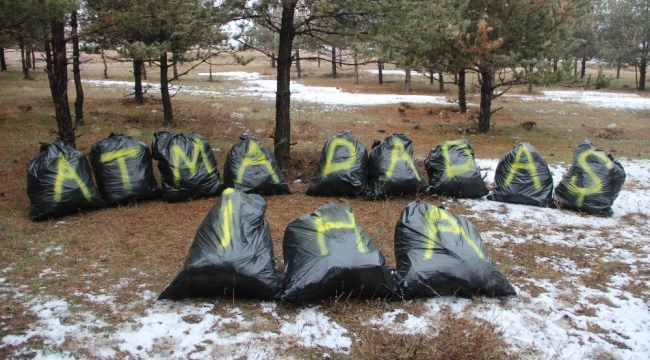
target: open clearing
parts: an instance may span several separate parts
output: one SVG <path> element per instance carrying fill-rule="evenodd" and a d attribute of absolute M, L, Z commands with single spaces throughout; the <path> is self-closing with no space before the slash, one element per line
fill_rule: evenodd
<path fill-rule="evenodd" d="M 9 73 L 0 73 L 0 317 L 0 358 L 94 358 L 181 359 L 230 358 L 234 359 L 317 358 L 472 358 L 577 359 L 588 358 L 647 359 L 650 347 L 650 98 L 621 86 L 626 79 L 614 80 L 614 87 L 598 91 L 552 88 L 530 94 L 517 88 L 495 102 L 494 131 L 481 137 L 467 132 L 473 116 L 454 112 L 455 87 L 442 94 L 423 77 L 414 77 L 416 95 L 403 95 L 400 71 L 386 73 L 383 87 L 371 71 L 362 72 L 361 84 L 355 85 L 349 69 L 335 80 L 314 63 L 303 64 L 304 77 L 292 84 L 292 132 L 294 169 L 285 175 L 295 194 L 266 197 L 278 271 L 282 272 L 282 237 L 287 223 L 331 200 L 349 206 L 383 252 L 389 265 L 394 266 L 393 231 L 399 214 L 411 198 L 367 202 L 360 199 L 311 197 L 304 195 L 324 141 L 347 128 L 367 147 L 393 132 L 407 133 L 414 141 L 418 167 L 426 179 L 422 161 L 433 145 L 465 136 L 474 146 L 478 165 L 490 185 L 499 158 L 519 141 L 530 141 L 549 163 L 556 184 L 570 165 L 573 150 L 585 137 L 621 161 L 628 176 L 610 219 L 572 212 L 478 200 L 465 200 L 420 196 L 427 201 L 468 217 L 482 232 L 483 242 L 499 268 L 516 289 L 519 297 L 508 300 L 443 298 L 389 302 L 354 299 L 335 299 L 295 304 L 223 298 L 179 301 L 156 301 L 157 296 L 179 271 L 195 231 L 215 199 L 200 199 L 184 203 L 144 202 L 36 223 L 29 221 L 25 169 L 42 141 L 52 142 L 55 124 L 45 76 L 37 69 L 35 80 L 23 80 L 14 59 Z M 247 66 L 222 65 L 211 82 L 206 79 L 207 66 L 199 68 L 181 81 L 182 87 L 174 99 L 177 123 L 166 130 L 186 133 L 192 130 L 209 138 L 222 172 L 225 154 L 243 131 L 250 130 L 268 146 L 272 145 L 274 93 L 273 70 L 261 59 Z M 130 92 L 129 63 L 109 63 L 110 80 L 101 79 L 101 63 L 96 59 L 85 65 L 86 125 L 79 128 L 78 149 L 87 154 L 92 144 L 112 131 L 126 132 L 147 143 L 160 127 L 162 112 L 156 97 L 156 67 L 149 68 L 150 99 L 146 105 L 136 106 L 126 97 Z M 533 120 L 537 126 L 527 131 L 518 124 Z M 476 106 L 479 97 L 470 92 L 467 100 Z M 617 132 L 606 131 L 615 122 Z M 635 75 L 628 70 L 627 81 Z"/>

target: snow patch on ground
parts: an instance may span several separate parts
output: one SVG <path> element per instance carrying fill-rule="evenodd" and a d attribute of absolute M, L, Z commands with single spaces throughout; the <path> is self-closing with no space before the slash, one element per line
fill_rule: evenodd
<path fill-rule="evenodd" d="M 542 96 L 507 95 L 511 97 L 517 97 L 524 101 L 543 101 L 570 102 L 582 104 L 586 104 L 592 107 L 602 108 L 625 109 L 650 109 L 650 98 L 640 96 L 636 94 L 614 93 L 608 92 L 586 91 L 541 91 Z"/>

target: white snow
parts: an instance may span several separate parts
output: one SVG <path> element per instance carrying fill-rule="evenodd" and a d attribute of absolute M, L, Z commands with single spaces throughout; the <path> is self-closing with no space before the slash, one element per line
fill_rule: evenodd
<path fill-rule="evenodd" d="M 636 94 L 628 94 L 607 92 L 587 91 L 541 91 L 543 96 L 532 96 L 510 95 L 508 96 L 517 97 L 524 101 L 545 101 L 572 102 L 582 104 L 586 104 L 592 107 L 622 109 L 650 109 L 650 98 L 640 96 Z"/>
<path fill-rule="evenodd" d="M 405 102 L 417 104 L 446 104 L 450 102 L 443 96 L 387 94 L 367 94 L 347 93 L 336 87 L 329 87 L 307 86 L 295 81 L 291 81 L 292 101 L 312 103 L 327 106 L 353 106 L 395 104 Z M 550 101 L 573 102 L 598 107 L 621 109 L 650 109 L 650 98 L 640 96 L 636 94 L 624 94 L 607 92 L 587 91 L 541 91 L 542 96 L 506 95 L 512 97 L 516 97 L 524 101 Z M 182 86 L 181 93 L 196 96 L 205 96 L 217 98 L 219 96 L 248 96 L 271 100 L 275 99 L 275 95 L 277 84 L 275 79 L 271 79 L 255 72 L 233 71 L 229 72 L 215 72 L 211 74 L 223 80 L 240 82 L 244 85 L 226 93 L 199 86 Z M 101 87 L 113 87 L 122 88 L 129 91 L 133 90 L 133 82 L 109 80 L 83 80 L 89 85 Z M 157 93 L 160 89 L 159 84 L 143 82 L 143 86 Z M 405 73 L 401 70 L 387 70 L 383 73 L 397 75 Z M 172 85 L 171 91 L 175 92 L 179 90 L 179 85 Z M 203 78 L 210 73 L 198 73 Z M 377 73 L 377 70 L 366 70 L 371 73 Z"/>

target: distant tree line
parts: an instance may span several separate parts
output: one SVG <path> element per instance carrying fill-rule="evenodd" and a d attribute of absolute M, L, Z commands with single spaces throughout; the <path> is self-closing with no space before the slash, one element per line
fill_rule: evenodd
<path fill-rule="evenodd" d="M 645 91 L 647 64 L 650 51 L 650 0 L 363 0 L 264 0 L 248 1 L 226 0 L 217 2 L 205 0 L 0 0 L 0 70 L 7 71 L 5 49 L 19 49 L 24 78 L 28 79 L 42 61 L 48 78 L 61 140 L 75 147 L 75 127 L 83 123 L 83 88 L 81 84 L 80 53 L 84 51 L 101 54 L 104 61 L 104 77 L 108 76 L 104 51 L 116 50 L 121 58 L 133 62 L 134 102 L 145 103 L 142 81 L 146 74 L 144 63 L 156 64 L 160 71 L 160 95 L 163 107 L 163 127 L 172 124 L 174 117 L 170 91 L 171 84 L 189 71 L 178 72 L 178 63 L 191 63 L 190 70 L 203 63 L 209 63 L 216 54 L 231 53 L 235 62 L 246 63 L 237 51 L 253 49 L 268 56 L 277 76 L 274 152 L 280 167 L 289 168 L 291 140 L 290 92 L 291 66 L 301 77 L 300 60 L 309 59 L 330 64 L 332 79 L 343 65 L 354 67 L 357 83 L 359 64 L 375 63 L 379 72 L 378 82 L 383 83 L 382 66 L 389 62 L 405 71 L 405 92 L 411 92 L 411 73 L 416 72 L 427 75 L 432 83 L 436 80 L 442 93 L 446 83 L 457 85 L 459 110 L 466 113 L 467 72 L 476 74 L 480 96 L 477 133 L 488 133 L 491 129 L 492 101 L 515 85 L 543 85 L 556 84 L 603 87 L 612 80 L 600 72 L 594 80 L 586 74 L 587 63 L 595 58 L 617 69 L 617 78 L 621 68 L 633 67 L 636 75 L 636 90 Z M 68 101 L 68 67 L 71 63 L 75 87 L 74 122 Z"/>

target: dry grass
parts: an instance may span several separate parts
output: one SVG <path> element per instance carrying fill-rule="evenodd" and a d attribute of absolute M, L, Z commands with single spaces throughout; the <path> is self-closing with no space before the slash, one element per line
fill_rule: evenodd
<path fill-rule="evenodd" d="M 353 348 L 352 357 L 359 359 L 398 359 L 403 360 L 426 359 L 504 359 L 517 358 L 517 354 L 510 354 L 506 352 L 507 347 L 502 337 L 502 333 L 491 322 L 473 317 L 454 314 L 449 307 L 443 307 L 435 323 L 434 327 L 437 331 L 431 333 L 417 334 L 402 333 L 389 329 L 369 327 L 360 330 L 359 335 L 358 345 Z"/>
<path fill-rule="evenodd" d="M 56 126 L 44 74 L 34 71 L 34 80 L 23 81 L 15 62 L 10 62 L 10 73 L 0 73 L 0 223 L 0 270 L 12 268 L 1 276 L 27 298 L 43 293 L 75 302 L 77 312 L 89 311 L 115 320 L 114 326 L 144 312 L 147 303 L 138 299 L 144 288 L 158 294 L 179 271 L 197 227 L 216 199 L 205 199 L 171 204 L 160 201 L 145 202 L 36 223 L 30 221 L 25 178 L 27 163 L 38 152 L 39 142 L 52 142 Z M 292 151 L 292 170 L 285 174 L 295 195 L 267 197 L 267 218 L 270 222 L 278 271 L 283 272 L 282 241 L 285 227 L 298 216 L 309 213 L 329 200 L 351 207 L 359 223 L 366 228 L 391 265 L 395 264 L 392 239 L 395 223 L 404 206 L 414 198 L 367 202 L 360 199 L 308 197 L 304 195 L 324 141 L 341 130 L 350 129 L 369 150 L 372 142 L 395 132 L 407 133 L 413 140 L 421 174 L 425 174 L 422 161 L 434 144 L 467 135 L 479 158 L 499 158 L 519 141 L 530 141 L 542 154 L 554 154 L 552 161 L 570 162 L 573 149 L 584 138 L 594 137 L 594 129 L 604 129 L 616 114 L 618 123 L 625 124 L 625 137 L 598 139 L 598 147 L 617 150 L 617 156 L 650 158 L 650 146 L 644 133 L 649 115 L 645 112 L 579 108 L 567 103 L 545 104 L 547 112 L 538 112 L 539 105 L 502 97 L 493 104 L 505 108 L 494 115 L 495 130 L 491 134 L 479 136 L 466 134 L 477 108 L 470 108 L 470 114 L 459 114 L 454 106 L 403 104 L 362 107 L 354 110 L 327 112 L 300 104 L 293 104 L 292 140 L 297 142 Z M 87 154 L 92 144 L 112 131 L 126 132 L 149 144 L 155 131 L 195 132 L 208 137 L 221 168 L 227 152 L 242 131 L 249 129 L 271 148 L 275 113 L 272 103 L 239 98 L 190 97 L 181 93 L 172 100 L 177 113 L 175 123 L 166 129 L 161 126 L 162 110 L 159 101 L 151 96 L 145 105 L 136 105 L 120 90 L 86 86 L 86 125 L 79 128 L 78 148 Z M 492 324 L 478 318 L 454 314 L 448 309 L 441 312 L 436 334 L 408 335 L 365 326 L 358 321 L 398 307 L 416 315 L 427 312 L 423 301 L 392 303 L 333 298 L 320 304 L 327 315 L 357 334 L 350 358 L 383 359 L 454 358 L 459 359 L 516 358 L 518 354 L 508 354 L 502 335 Z M 561 285 L 564 273 L 537 258 L 565 257 L 593 271 L 580 281 L 599 289 L 616 273 L 629 271 L 629 266 L 618 262 L 605 263 L 586 249 L 532 241 L 487 248 L 504 274 L 532 295 L 544 291 L 526 279 L 547 278 Z M 403 82 L 397 77 L 387 74 L 383 86 L 376 83 L 376 76 L 364 72 L 359 85 L 355 85 L 348 69 L 337 80 L 327 76 L 329 66 L 303 63 L 305 85 L 336 86 L 353 93 L 402 93 Z M 0 307 L 0 338 L 8 334 L 22 334 L 35 319 L 33 314 L 24 311 L 23 298 L 11 292 Z M 256 302 L 217 298 L 215 312 L 225 312 L 236 305 L 249 317 L 261 316 L 258 329 L 277 329 L 276 320 L 260 313 Z M 109 306 L 71 297 L 71 293 L 99 293 L 103 291 L 115 294 L 115 305 L 130 309 L 115 316 Z M 187 86 L 202 85 L 224 92 L 236 85 L 223 81 L 209 81 L 192 74 L 182 82 Z M 110 80 L 130 80 L 129 63 L 110 63 Z M 438 95 L 437 84 L 429 85 L 425 78 L 415 77 L 415 93 Z M 321 358 L 325 352 L 295 347 L 288 351 L 299 358 Z M 101 64 L 95 59 L 85 66 L 84 77 L 101 79 Z M 265 59 L 259 59 L 243 69 L 273 75 Z M 279 316 L 296 313 L 300 305 L 280 304 L 277 309 Z M 504 226 L 493 220 L 473 221 L 483 231 Z M 632 282 L 626 289 L 640 296 L 648 291 L 643 282 Z M 445 202 L 446 208 L 455 213 L 469 213 L 459 202 Z M 513 227 L 504 231 L 526 238 L 528 229 Z M 648 215 L 640 214 L 624 220 L 644 224 Z M 11 346 L 0 348 L 1 358 L 13 357 Z M 218 71 L 243 70 L 239 66 L 223 65 Z M 456 89 L 449 85 L 445 96 L 453 101 Z M 523 120 L 537 124 L 529 131 L 520 126 Z M 439 206 L 445 198 L 427 197 L 427 201 Z M 154 68 L 150 68 L 148 82 L 158 81 Z M 34 348 L 42 346 L 37 336 L 29 341 Z M 468 101 L 478 103 L 477 93 L 469 93 Z M 243 118 L 232 118 L 231 113 L 243 114 Z M 642 271 L 638 274 L 646 279 L 650 274 Z M 46 271 L 57 276 L 38 276 Z M 195 71 L 207 71 L 206 65 Z"/>

